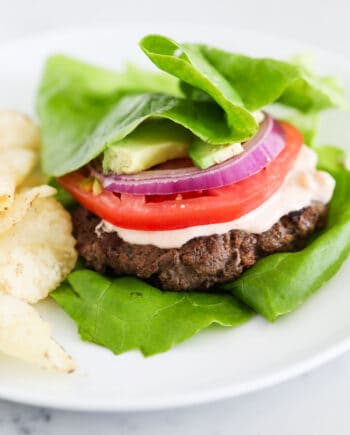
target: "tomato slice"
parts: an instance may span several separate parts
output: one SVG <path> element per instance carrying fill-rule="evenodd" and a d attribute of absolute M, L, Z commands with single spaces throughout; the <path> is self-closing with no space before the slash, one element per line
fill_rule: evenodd
<path fill-rule="evenodd" d="M 96 195 L 84 187 L 84 176 L 80 170 L 58 178 L 59 184 L 67 190 L 79 203 L 98 216 L 114 225 L 124 228 L 142 230 L 166 230 L 231 221 L 240 217 L 256 208 L 268 199 L 281 185 L 285 177 L 292 167 L 303 143 L 303 138 L 299 131 L 285 122 L 280 122 L 285 133 L 286 145 L 279 155 L 266 167 L 258 173 L 237 183 L 220 188 L 178 195 L 149 196 L 117 194 L 106 191 Z"/>

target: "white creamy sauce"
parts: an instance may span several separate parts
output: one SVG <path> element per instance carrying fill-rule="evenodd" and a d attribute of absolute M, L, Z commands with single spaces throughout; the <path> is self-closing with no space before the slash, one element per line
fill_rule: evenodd
<path fill-rule="evenodd" d="M 222 234 L 235 229 L 253 233 L 261 233 L 269 229 L 284 215 L 292 211 L 299 210 L 309 205 L 316 200 L 327 204 L 332 196 L 335 185 L 335 181 L 328 173 L 316 170 L 317 156 L 310 148 L 303 146 L 292 169 L 279 189 L 266 201 L 259 207 L 239 218 L 229 222 L 214 224 L 195 226 L 182 229 L 161 231 L 147 231 L 126 229 L 115 226 L 103 220 L 97 225 L 95 231 L 98 235 L 102 232 L 117 232 L 120 238 L 129 243 L 143 245 L 151 244 L 160 248 L 179 248 L 184 244 L 195 237 L 208 236 L 215 234 Z"/>

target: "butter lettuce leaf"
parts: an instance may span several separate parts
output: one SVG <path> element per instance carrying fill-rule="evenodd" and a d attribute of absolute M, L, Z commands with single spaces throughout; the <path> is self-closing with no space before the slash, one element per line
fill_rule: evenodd
<path fill-rule="evenodd" d="M 278 317 L 294 310 L 336 273 L 350 252 L 350 172 L 344 168 L 343 159 L 344 155 L 343 151 L 331 146 L 313 148 L 320 155 L 319 165 L 320 169 L 327 170 L 336 179 L 336 188 L 330 206 L 329 220 L 326 228 L 313 238 L 306 248 L 298 252 L 275 254 L 260 260 L 250 269 L 245 272 L 238 280 L 224 285 L 222 289 L 229 290 L 236 297 L 272 322 Z"/>
<path fill-rule="evenodd" d="M 125 118 L 133 107 L 134 95 L 142 93 L 163 92 L 166 88 L 168 101 L 176 100 L 175 95 L 181 95 L 176 78 L 167 75 L 142 71 L 133 66 L 129 66 L 125 71 L 119 73 L 87 64 L 63 55 L 56 55 L 49 58 L 46 63 L 37 96 L 37 108 L 41 123 L 43 145 L 41 154 L 42 166 L 45 173 L 56 176 L 72 171 L 84 165 L 102 152 L 106 144 L 104 138 L 104 134 L 112 134 L 108 131 L 101 133 L 104 126 L 103 122 L 106 118 L 106 128 L 110 127 L 108 115 L 115 105 L 127 95 L 131 98 L 130 104 L 122 104 L 119 111 L 124 110 L 124 126 L 126 122 Z M 133 118 L 130 125 L 136 125 Z"/>
<path fill-rule="evenodd" d="M 132 65 L 119 73 L 96 67 L 62 55 L 49 57 L 44 70 L 37 97 L 37 107 L 42 129 L 42 168 L 47 175 L 60 176 L 80 168 L 102 153 L 109 146 L 121 140 L 135 129 L 141 123 L 150 117 L 165 117 L 187 128 L 203 141 L 213 144 L 226 144 L 248 140 L 256 133 L 258 126 L 251 111 L 277 101 L 305 112 L 312 113 L 328 108 L 343 105 L 342 92 L 331 78 L 318 78 L 302 66 L 271 59 L 257 59 L 216 49 L 198 44 L 179 44 L 166 37 L 158 35 L 149 35 L 140 42 L 143 51 L 163 72 L 157 73 L 141 70 Z"/>
<path fill-rule="evenodd" d="M 64 56 L 52 56 L 47 62 L 39 88 L 37 99 L 37 109 L 41 123 L 43 143 L 41 157 L 43 172 L 53 176 L 60 176 L 82 167 L 104 151 L 108 146 L 121 140 L 136 128 L 142 122 L 151 117 L 164 117 L 184 126 L 203 140 L 213 143 L 228 143 L 237 138 L 246 139 L 253 135 L 257 129 L 257 122 L 247 111 L 246 117 L 254 121 L 244 124 L 243 130 L 237 127 L 234 132 L 227 123 L 225 110 L 213 101 L 195 101 L 164 93 L 166 87 L 171 93 L 174 89 L 173 77 L 169 82 L 167 74 L 158 82 L 153 73 L 145 72 L 143 82 L 140 72 L 120 74 L 95 67 Z"/>
<path fill-rule="evenodd" d="M 327 108 L 347 106 L 342 89 L 337 80 L 332 77 L 319 77 L 300 62 L 291 63 L 269 58 L 256 58 L 226 51 L 201 44 L 180 44 L 162 35 L 147 35 L 140 43 L 142 49 L 157 67 L 175 76 L 187 84 L 183 88 L 188 94 L 192 91 L 191 97 L 204 99 L 203 91 L 209 95 L 220 105 L 225 109 L 228 116 L 228 123 L 234 125 L 240 113 L 236 106 L 252 111 L 257 110 L 274 101 L 300 110 L 304 112 L 318 112 Z"/>
<path fill-rule="evenodd" d="M 250 112 L 250 108 L 245 105 L 242 96 L 232 84 L 229 77 L 225 77 L 217 67 L 210 62 L 206 56 L 202 45 L 194 44 L 180 44 L 166 37 L 159 35 L 149 35 L 141 40 L 140 45 L 141 48 L 157 67 L 166 72 L 175 76 L 187 84 L 192 86 L 196 91 L 200 90 L 206 93 L 208 97 L 200 98 L 191 95 L 191 99 L 199 101 L 207 101 L 214 100 L 225 112 L 227 122 L 232 131 L 232 141 L 238 141 L 251 136 L 257 131 L 258 126 L 253 116 Z M 204 95 L 200 93 L 196 95 Z"/>
<path fill-rule="evenodd" d="M 72 272 L 61 286 L 51 294 L 54 299 L 76 322 L 82 339 L 108 348 L 116 354 L 120 354 L 129 350 L 138 349 L 146 356 L 166 351 L 175 345 L 182 342 L 212 324 L 218 324 L 224 326 L 238 326 L 252 317 L 252 311 L 237 301 L 230 295 L 189 292 L 184 293 L 161 291 L 138 279 L 130 277 L 110 279 L 90 270 L 83 269 Z"/>

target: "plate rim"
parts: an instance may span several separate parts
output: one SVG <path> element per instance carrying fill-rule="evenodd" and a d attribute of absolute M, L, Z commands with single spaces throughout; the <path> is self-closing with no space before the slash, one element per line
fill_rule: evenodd
<path fill-rule="evenodd" d="M 58 410 L 78 412 L 98 412 L 111 413 L 120 412 L 125 413 L 148 412 L 162 411 L 180 409 L 213 403 L 235 398 L 264 390 L 277 385 L 285 383 L 310 372 L 339 357 L 350 350 L 350 336 L 324 351 L 317 352 L 312 356 L 294 364 L 293 367 L 287 367 L 272 374 L 267 375 L 259 381 L 255 380 L 249 381 L 241 384 L 237 387 L 228 386 L 224 387 L 218 387 L 202 392 L 197 392 L 189 394 L 184 394 L 172 395 L 168 397 L 162 397 L 158 399 L 148 399 L 147 404 L 143 398 L 139 403 L 132 399 L 132 403 L 125 400 L 121 403 L 115 402 L 112 406 L 110 401 L 89 402 L 78 405 L 74 399 L 71 403 L 67 397 L 63 400 L 52 399 L 53 396 L 33 399 L 29 393 L 19 395 L 11 392 L 5 393 L 0 387 L 0 399 L 9 401 L 15 403 Z"/>

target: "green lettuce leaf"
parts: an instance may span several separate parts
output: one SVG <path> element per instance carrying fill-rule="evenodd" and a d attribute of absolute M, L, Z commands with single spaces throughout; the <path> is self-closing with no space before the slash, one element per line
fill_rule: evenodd
<path fill-rule="evenodd" d="M 209 62 L 203 51 L 203 46 L 194 44 L 180 44 L 166 37 L 159 35 L 149 35 L 141 40 L 140 46 L 144 52 L 152 61 L 155 65 L 164 71 L 177 77 L 184 82 L 199 90 L 203 91 L 214 100 L 222 107 L 226 114 L 227 123 L 232 130 L 232 141 L 238 141 L 252 136 L 257 130 L 258 126 L 252 114 L 249 112 L 250 108 L 245 105 L 240 94 L 230 82 L 230 78 L 224 76 L 221 71 Z M 210 101 L 210 98 L 193 98 L 193 94 L 191 98 L 200 101 Z"/>
<path fill-rule="evenodd" d="M 163 74 L 158 74 L 142 71 L 133 66 L 129 66 L 124 72 L 118 73 L 101 68 L 95 67 L 68 57 L 56 54 L 48 59 L 39 88 L 37 98 L 37 108 L 41 123 L 43 143 L 41 156 L 43 169 L 45 173 L 56 176 L 69 172 L 82 166 L 102 152 L 105 146 L 101 131 L 104 127 L 103 121 L 107 116 L 106 127 L 109 128 L 108 114 L 118 101 L 122 100 L 125 95 L 131 96 L 139 93 L 168 91 L 168 99 L 172 101 L 172 93 L 180 95 L 177 82 L 173 77 Z M 125 108 L 125 103 L 120 110 Z M 128 109 L 133 107 L 132 103 Z"/>
<path fill-rule="evenodd" d="M 160 291 L 138 279 L 129 277 L 113 279 L 109 279 L 95 272 L 82 269 L 71 273 L 66 281 L 50 295 L 76 322 L 82 339 L 104 346 L 118 354 L 134 349 L 138 349 L 146 356 L 166 351 L 176 344 L 180 343 L 212 324 L 218 324 L 224 326 L 236 326 L 246 321 L 252 316 L 252 312 L 229 295 L 197 293 L 192 292 L 184 293 Z"/>
<path fill-rule="evenodd" d="M 145 73 L 144 84 L 139 78 L 136 82 L 128 83 L 135 77 L 135 73 L 125 78 L 123 74 L 114 73 L 85 64 L 63 56 L 54 56 L 47 61 L 37 98 L 37 108 L 41 123 L 43 143 L 41 157 L 43 171 L 49 175 L 60 176 L 82 167 L 104 151 L 108 146 L 121 140 L 131 132 L 142 122 L 153 115 L 167 118 L 189 129 L 203 140 L 215 143 L 226 143 L 231 141 L 233 133 L 227 124 L 225 113 L 222 108 L 213 101 L 194 101 L 163 93 L 165 78 L 160 83 L 160 92 L 155 93 L 156 85 L 152 73 Z M 245 132 L 246 139 L 255 132 L 255 128 Z"/>
<path fill-rule="evenodd" d="M 195 87 L 193 98 L 205 98 L 195 89 L 199 89 L 210 96 L 225 109 L 228 116 L 228 124 L 233 125 L 237 123 L 235 117 L 240 115 L 239 107 L 252 111 L 260 109 L 266 105 L 277 101 L 305 112 L 316 112 L 329 108 L 346 106 L 342 90 L 338 82 L 333 77 L 318 77 L 300 62 L 290 63 L 268 58 L 255 58 L 226 51 L 200 44 L 180 44 L 166 37 L 159 35 L 147 35 L 140 43 L 142 49 L 159 68 L 177 77 L 192 87 L 183 87 L 188 92 Z"/>
<path fill-rule="evenodd" d="M 331 173 L 336 181 L 336 186 L 330 207 L 329 221 L 327 226 L 304 250 L 294 253 L 275 254 L 260 260 L 237 280 L 221 287 L 228 290 L 239 299 L 271 321 L 282 315 L 294 310 L 336 273 L 350 252 L 350 173 L 345 169 L 342 161 L 343 151 L 333 147 L 326 147 L 314 148 L 318 153 L 320 157 L 319 167 Z"/>
<path fill-rule="evenodd" d="M 345 161 L 347 156 L 345 151 L 336 147 L 329 145 L 326 145 L 318 147 L 312 147 L 315 152 L 316 150 L 318 157 L 318 162 L 317 164 L 319 169 L 326 171 L 330 173 L 337 179 L 338 176 L 344 172 L 346 173 L 345 168 Z M 339 184 L 338 182 L 338 187 L 340 187 Z"/>
<path fill-rule="evenodd" d="M 158 74 L 140 70 L 132 66 L 120 73 L 92 66 L 61 55 L 54 56 L 48 59 L 40 85 L 37 98 L 37 109 L 41 121 L 43 142 L 42 151 L 42 166 L 45 173 L 56 177 L 80 168 L 100 154 L 109 146 L 121 140 L 149 117 L 165 117 L 187 128 L 203 141 L 213 144 L 224 144 L 246 140 L 254 135 L 259 126 L 250 112 L 276 100 L 304 111 L 317 111 L 342 104 L 341 92 L 329 78 L 318 78 L 301 66 L 270 59 L 255 59 L 196 44 L 179 44 L 163 36 L 151 35 L 141 40 L 141 47 L 151 60 L 165 72 Z M 180 80 L 187 85 L 185 98 L 179 87 Z"/>

